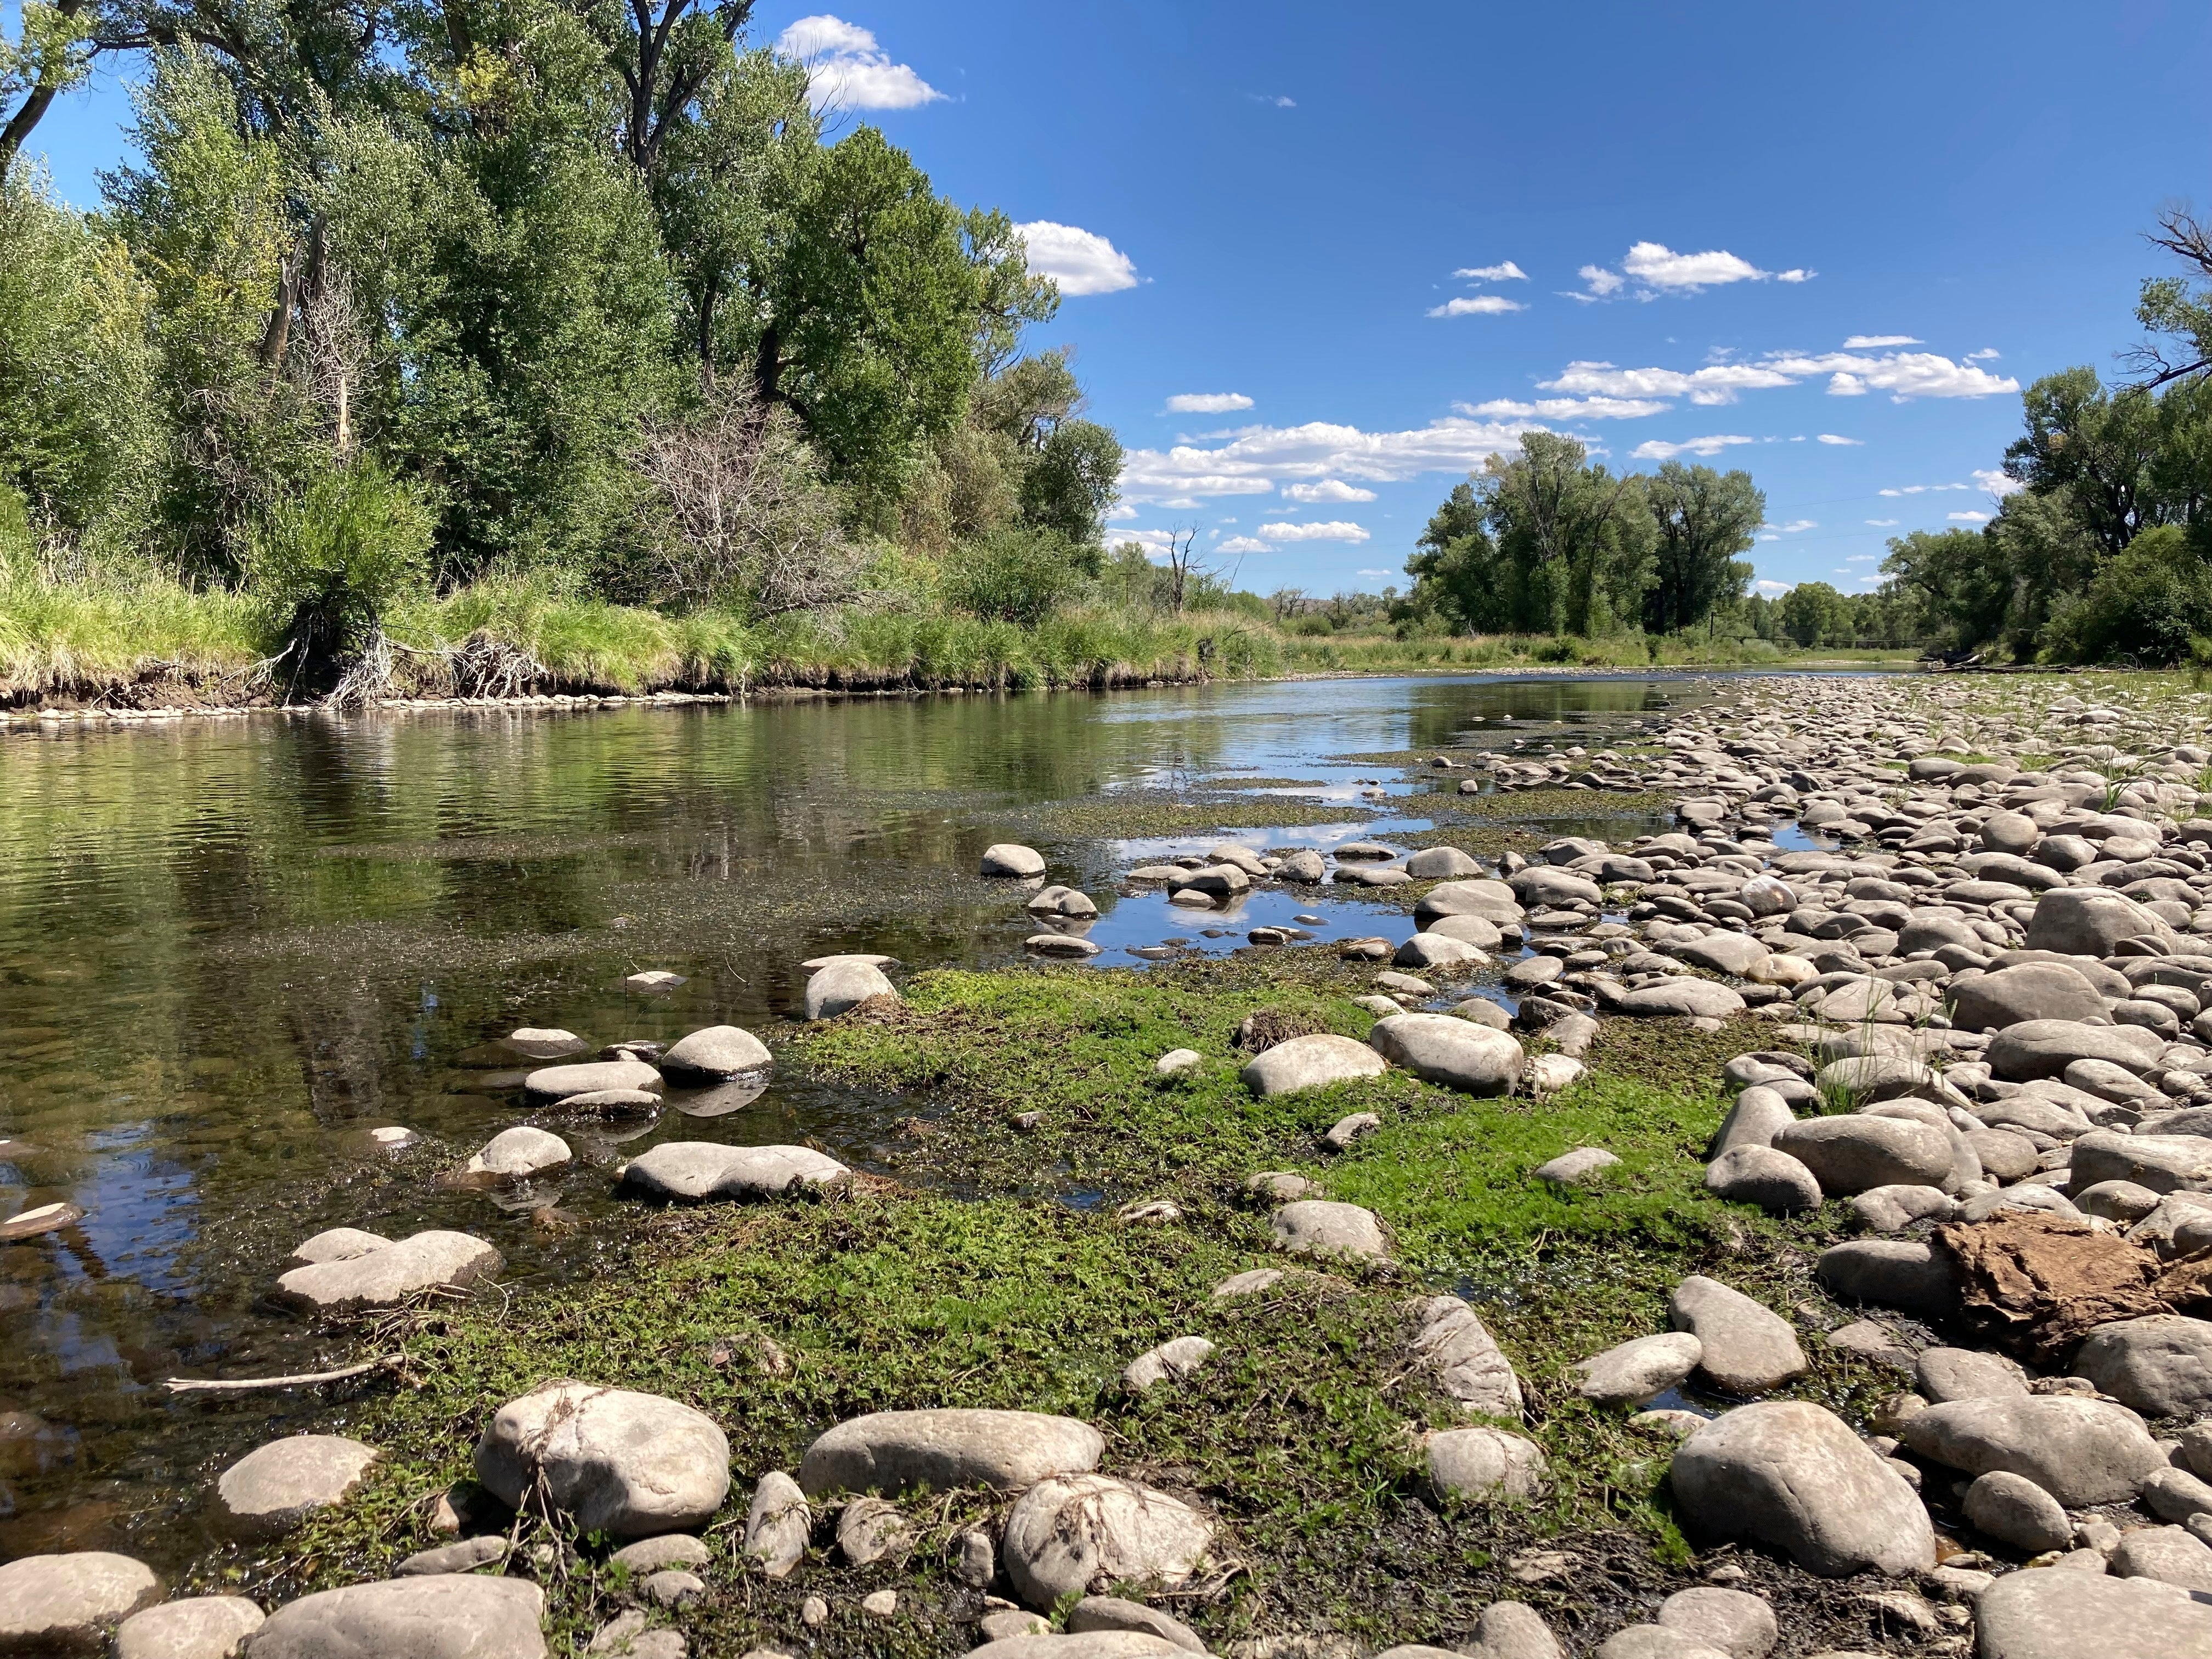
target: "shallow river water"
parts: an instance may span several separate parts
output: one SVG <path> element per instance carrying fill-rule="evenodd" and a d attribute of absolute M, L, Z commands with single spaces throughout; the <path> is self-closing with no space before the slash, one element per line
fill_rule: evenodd
<path fill-rule="evenodd" d="M 1358 889 L 1257 892 L 1236 913 L 1170 912 L 1160 894 L 1115 896 L 1115 870 L 1220 842 L 1316 845 L 1425 828 L 1425 779 L 1402 754 L 1455 744 L 1602 747 L 1705 692 L 1709 680 L 1477 678 L 1315 681 L 1086 695 L 249 719 L 0 736 L 0 1218 L 58 1200 L 84 1207 L 80 1224 L 0 1249 L 0 1560 L 52 1548 L 119 1547 L 167 1567 L 205 1548 L 204 1498 L 220 1468 L 273 1434 L 331 1426 L 313 1392 L 211 1402 L 167 1398 L 161 1379 L 295 1372 L 358 1357 L 357 1345 L 276 1313 L 260 1300 L 295 1243 L 327 1226 L 465 1228 L 497 1243 L 517 1287 L 590 1271 L 605 1229 L 550 1237 L 526 1212 L 549 1200 L 589 1219 L 611 1209 L 609 1166 L 661 1139 L 816 1142 L 863 1167 L 905 1103 L 782 1073 L 758 1100 L 714 1116 L 672 1109 L 628 1141 L 570 1136 L 579 1159 L 564 1178 L 520 1199 L 441 1188 L 434 1176 L 525 1115 L 514 1085 L 469 1052 L 520 1025 L 562 1026 L 600 1043 L 732 1022 L 775 1041 L 802 999 L 804 958 L 836 951 L 884 951 L 910 969 L 1016 961 L 1032 931 L 1016 894 L 974 873 L 988 842 L 1024 841 L 1099 901 L 1099 966 L 1138 967 L 1128 948 L 1184 937 L 1194 949 L 1236 949 L 1249 927 L 1319 914 L 1321 938 L 1412 931 L 1398 905 Z M 367 1131 L 400 1123 L 426 1138 L 401 1158 L 375 1153 Z M 672 994 L 627 994 L 623 976 L 652 967 L 689 976 Z M 1146 814 L 1178 805 L 1183 829 L 1156 835 Z"/>

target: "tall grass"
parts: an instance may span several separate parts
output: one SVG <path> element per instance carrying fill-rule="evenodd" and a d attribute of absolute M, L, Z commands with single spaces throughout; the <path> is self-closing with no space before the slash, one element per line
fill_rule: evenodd
<path fill-rule="evenodd" d="M 668 612 L 574 596 L 548 580 L 489 579 L 442 598 L 416 597 L 392 607 L 382 623 L 394 647 L 394 690 L 429 696 L 453 689 L 449 653 L 477 637 L 527 660 L 526 682 L 539 690 L 750 690 L 791 686 L 838 690 L 1069 688 L 1271 677 L 1288 672 L 1463 672 L 1532 666 L 1632 667 L 1780 663 L 1792 659 L 1765 641 L 1492 636 L 1454 639 L 1287 633 L 1236 611 L 1170 616 L 1097 607 L 1073 609 L 1029 627 L 925 606 L 800 613 L 755 623 L 725 611 Z M 0 698 L 106 696 L 133 685 L 172 682 L 242 696 L 246 672 L 281 647 L 284 620 L 257 598 L 222 590 L 194 591 L 158 578 L 58 581 L 28 564 L 0 562 Z"/>

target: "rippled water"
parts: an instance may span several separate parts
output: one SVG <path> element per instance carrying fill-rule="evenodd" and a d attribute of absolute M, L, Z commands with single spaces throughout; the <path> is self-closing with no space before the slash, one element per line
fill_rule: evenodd
<path fill-rule="evenodd" d="M 1032 927 L 1009 892 L 973 875 L 985 844 L 1024 839 L 1100 901 L 1101 965 L 1134 966 L 1126 949 L 1178 934 L 1201 949 L 1234 949 L 1247 927 L 1321 913 L 1322 936 L 1411 928 L 1394 906 L 1345 891 L 1255 894 L 1238 912 L 1200 915 L 1110 891 L 1114 870 L 1222 840 L 1311 845 L 1423 827 L 1420 775 L 1373 757 L 1467 741 L 1594 742 L 1698 690 L 1682 679 L 1320 681 L 1085 696 L 246 720 L 0 737 L 0 1218 L 56 1200 L 83 1206 L 82 1224 L 0 1252 L 0 1559 L 50 1548 L 113 1547 L 172 1564 L 203 1548 L 202 1498 L 222 1467 L 270 1435 L 333 1423 L 313 1395 L 179 1404 L 161 1394 L 163 1376 L 276 1374 L 354 1358 L 352 1346 L 256 1304 L 295 1242 L 326 1226 L 465 1228 L 494 1240 L 518 1284 L 589 1270 L 594 1236 L 545 1237 L 516 1200 L 439 1188 L 433 1177 L 523 1115 L 512 1082 L 468 1065 L 469 1051 L 520 1024 L 563 1026 L 600 1043 L 733 1022 L 774 1037 L 801 997 L 804 957 L 839 950 L 885 951 L 911 966 L 1014 960 Z M 713 1118 L 671 1111 L 625 1142 L 571 1136 L 580 1159 L 565 1178 L 528 1196 L 590 1215 L 608 1207 L 606 1166 L 661 1138 L 818 1141 L 863 1164 L 882 1127 L 912 1106 L 782 1075 L 757 1103 Z M 1204 832 L 1116 842 L 1058 827 L 1132 793 L 1219 802 Z M 1269 831 L 1283 801 L 1342 803 L 1340 822 Z M 419 1130 L 427 1142 L 398 1161 L 373 1152 L 366 1131 L 392 1123 Z M 623 976 L 651 967 L 690 976 L 673 995 L 628 994 Z"/>

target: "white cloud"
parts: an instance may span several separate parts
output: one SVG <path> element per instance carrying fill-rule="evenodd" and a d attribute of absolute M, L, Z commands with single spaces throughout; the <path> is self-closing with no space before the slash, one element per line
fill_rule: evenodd
<path fill-rule="evenodd" d="M 1777 597 L 1787 592 L 1795 585 L 1770 579 L 1762 579 L 1753 584 L 1757 591 L 1771 598 Z"/>
<path fill-rule="evenodd" d="M 1164 530 L 1145 529 L 1115 533 L 1113 539 L 1116 544 L 1134 543 L 1143 547 L 1148 555 L 1158 558 L 1164 557 L 1175 538 L 1174 532 Z"/>
<path fill-rule="evenodd" d="M 1844 561 L 1845 565 L 1876 562 L 1881 556 L 1875 555 L 1848 556 Z"/>
<path fill-rule="evenodd" d="M 1804 356 L 1771 352 L 1755 363 L 1717 363 L 1688 372 L 1654 368 L 1624 369 L 1602 361 L 1573 361 L 1556 380 L 1540 383 L 1546 390 L 1622 397 L 1662 398 L 1686 396 L 1695 404 L 1732 404 L 1742 390 L 1792 386 L 1809 376 L 1828 374 L 1830 395 L 1861 395 L 1870 390 L 1888 391 L 1896 403 L 1917 398 L 1982 397 L 2019 391 L 2018 381 L 1929 353 L 1893 353 L 1880 356 L 1844 353 Z"/>
<path fill-rule="evenodd" d="M 1843 349 L 1847 350 L 1874 349 L 1923 343 L 1917 337 L 1902 335 L 1854 335 L 1843 341 Z"/>
<path fill-rule="evenodd" d="M 1488 455 L 1516 452 L 1522 425 L 1447 417 L 1417 429 L 1371 433 L 1355 427 L 1320 422 L 1285 428 L 1255 426 L 1225 435 L 1228 441 L 1208 448 L 1187 441 L 1165 450 L 1134 449 L 1126 454 L 1121 486 L 1125 500 L 1162 505 L 1211 495 L 1272 493 L 1283 483 L 1340 478 L 1374 483 L 1401 482 L 1427 472 L 1465 472 L 1479 469 Z"/>
<path fill-rule="evenodd" d="M 1587 395 L 1640 398 L 1687 397 L 1696 404 L 1733 404 L 1740 390 L 1772 388 L 1796 384 L 1790 376 L 1777 370 L 1748 365 L 1717 364 L 1687 372 L 1657 368 L 1623 369 L 1604 361 L 1572 361 L 1556 380 L 1540 383 L 1543 389 Z"/>
<path fill-rule="evenodd" d="M 1494 265 L 1459 269 L 1453 273 L 1456 277 L 1472 281 L 1528 280 L 1526 273 L 1510 259 Z"/>
<path fill-rule="evenodd" d="M 1867 519 L 1863 523 L 1873 527 L 1895 527 L 1900 521 L 1895 519 Z"/>
<path fill-rule="evenodd" d="M 1281 494 L 1291 501 L 1305 503 L 1335 502 L 1368 502 L 1376 499 L 1376 491 L 1356 487 L 1336 479 L 1327 479 L 1316 483 L 1297 483 L 1284 484 Z"/>
<path fill-rule="evenodd" d="M 816 110 L 905 109 L 916 106 L 946 96 L 928 85 L 911 66 L 893 62 L 880 48 L 872 32 L 830 15 L 817 15 L 796 20 L 778 38 L 777 51 L 785 58 L 805 65 L 808 71 L 808 97 Z"/>
<path fill-rule="evenodd" d="M 1247 95 L 1251 100 L 1279 108 L 1297 108 L 1296 101 L 1287 95 L 1275 94 L 1248 94 Z"/>
<path fill-rule="evenodd" d="M 1637 418 L 1669 411 L 1673 405 L 1661 401 L 1606 398 L 1561 398 L 1533 400 L 1496 399 L 1476 404 L 1455 403 L 1455 411 L 1472 418 L 1503 418 L 1533 417 L 1564 421 L 1582 418 Z"/>
<path fill-rule="evenodd" d="M 1237 535 L 1220 543 L 1215 550 L 1225 554 L 1244 554 L 1267 552 L 1277 550 L 1272 544 L 1247 536 Z"/>
<path fill-rule="evenodd" d="M 1797 520 L 1781 525 L 1768 524 L 1761 526 L 1759 529 L 1778 535 L 1785 535 L 1799 533 L 1810 529 L 1818 527 L 1818 522 L 1808 520 Z"/>
<path fill-rule="evenodd" d="M 1756 441 L 1747 436 L 1731 434 L 1713 434 L 1676 442 L 1653 440 L 1638 446 L 1631 453 L 1633 459 L 1667 460 L 1685 453 L 1710 457 L 1729 447 L 1752 444 Z"/>
<path fill-rule="evenodd" d="M 1117 523 L 1125 522 L 1139 516 L 1139 509 L 1128 503 L 1117 501 L 1114 507 L 1103 515 L 1109 522 Z"/>
<path fill-rule="evenodd" d="M 1917 485 L 1898 488 L 1885 488 L 1879 490 L 1878 495 L 1884 497 L 1898 497 L 1928 493 L 1937 493 L 1966 490 L 1971 487 L 1963 483 L 1953 483 L 1938 485 Z"/>
<path fill-rule="evenodd" d="M 1834 434 L 1822 433 L 1818 434 L 1818 441 L 1825 445 L 1856 447 L 1863 446 L 1863 441 Z"/>
<path fill-rule="evenodd" d="M 2008 476 L 1999 469 L 1973 469 L 1972 475 L 1977 483 L 1990 494 L 2001 499 L 2027 488 L 2022 482 Z"/>
<path fill-rule="evenodd" d="M 1358 524 L 1347 521 L 1335 520 L 1307 524 L 1279 523 L 1263 524 L 1258 526 L 1258 535 L 1281 542 L 1319 541 L 1323 540 L 1364 543 L 1371 538 L 1370 532 Z"/>
<path fill-rule="evenodd" d="M 1108 293 L 1135 286 L 1139 279 L 1133 263 L 1106 238 L 1086 230 L 1046 220 L 1015 225 L 1014 229 L 1024 240 L 1030 270 L 1054 278 L 1063 295 L 1076 296 Z"/>
<path fill-rule="evenodd" d="M 1472 314 L 1500 314 L 1522 311 L 1528 307 L 1523 304 L 1494 294 L 1477 296 L 1454 298 L 1443 305 L 1431 308 L 1426 314 L 1431 317 L 1451 317 Z"/>
<path fill-rule="evenodd" d="M 1165 407 L 1169 412 L 1216 414 L 1249 410 L 1254 406 L 1254 399 L 1239 392 L 1174 394 L 1167 398 Z"/>
<path fill-rule="evenodd" d="M 1977 361 L 1995 360 L 2000 357 L 2002 354 L 1994 349 L 1985 348 L 1966 354 L 1967 361 Z"/>
<path fill-rule="evenodd" d="M 1966 524 L 1979 524 L 1988 522 L 1991 515 L 1983 512 L 1969 510 L 1949 513 L 1947 517 L 1949 520 Z"/>
<path fill-rule="evenodd" d="M 1774 280 L 1793 283 L 1808 281 L 1817 273 L 1802 267 L 1777 271 L 1764 270 L 1730 252 L 1717 250 L 1680 254 L 1659 243 L 1646 241 L 1632 244 L 1618 273 L 1603 266 L 1586 265 L 1578 273 L 1589 286 L 1586 293 L 1575 297 L 1595 300 L 1610 296 L 1632 280 L 1638 285 L 1640 297 L 1649 299 L 1661 293 L 1696 294 L 1706 288 L 1742 282 Z"/>
<path fill-rule="evenodd" d="M 1364 577 L 1392 576 L 1401 573 L 1386 568 L 1360 568 L 1354 573 L 1358 575 Z"/>

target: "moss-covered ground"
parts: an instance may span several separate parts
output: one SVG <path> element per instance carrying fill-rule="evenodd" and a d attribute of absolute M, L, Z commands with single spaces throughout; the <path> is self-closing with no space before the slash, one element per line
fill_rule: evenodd
<path fill-rule="evenodd" d="M 1771 1032 L 1609 1022 L 1585 1080 L 1551 1100 L 1468 1098 L 1399 1074 L 1261 1102 L 1239 1083 L 1238 1021 L 1266 1007 L 1314 1028 L 1363 1035 L 1365 969 L 1305 949 L 1114 973 L 1059 968 L 919 975 L 903 1007 L 799 1029 L 780 1063 L 906 1099 L 913 1109 L 882 1165 L 836 1196 L 770 1206 L 639 1212 L 586 1282 L 425 1314 L 406 1333 L 407 1382 L 363 1392 L 348 1431 L 386 1449 L 358 1500 L 269 1553 L 215 1563 L 210 1575 L 277 1595 L 362 1578 L 428 1545 L 435 1497 L 468 1474 L 475 1435 L 498 1404 L 549 1376 L 570 1376 L 688 1400 L 728 1430 L 736 1486 L 716 1528 L 708 1599 L 680 1615 L 695 1653 L 963 1654 L 976 1644 L 981 1599 L 951 1577 L 946 1544 L 960 1527 L 1003 1515 L 1006 1499 L 979 1492 L 910 1499 L 920 1541 L 906 1562 L 845 1566 L 821 1525 L 809 1561 L 781 1583 L 750 1569 L 737 1550 L 750 1480 L 794 1463 L 814 1435 L 854 1413 L 892 1407 L 988 1405 L 1073 1414 L 1106 1433 L 1105 1468 L 1200 1502 L 1220 1521 L 1219 1572 L 1167 1605 L 1225 1652 L 1346 1651 L 1463 1638 L 1480 1607 L 1506 1595 L 1534 1603 L 1580 1650 L 1698 1577 L 1663 1486 L 1671 1441 L 1578 1400 L 1571 1362 L 1664 1324 L 1667 1292 L 1688 1272 L 1712 1272 L 1802 1322 L 1814 1370 L 1796 1391 L 1859 1413 L 1885 1379 L 1817 1339 L 1844 1319 L 1809 1277 L 1819 1223 L 1778 1223 L 1707 1196 L 1696 1153 L 1718 1121 L 1717 1065 Z M 1418 1431 L 1464 1420 L 1406 1355 L 1407 1297 L 1440 1290 L 1467 1296 L 1515 1361 L 1552 1476 L 1534 1504 L 1446 1504 L 1424 1487 Z M 1245 1176 L 1293 1169 L 1382 1217 L 1396 1243 L 1394 1264 L 1296 1271 L 1261 1296 L 1216 1301 L 1220 1280 L 1279 1257 Z M 1881 1645 L 1863 1602 L 1773 1560 L 1745 1560 L 1804 1650 Z M 522 1526 L 524 1540 L 556 1545 L 546 1577 L 557 1653 L 622 1606 L 623 1585 L 593 1540 L 558 1540 Z M 1219 1346 L 1194 1376 L 1131 1398 L 1118 1373 L 1141 1350 L 1193 1333 Z M 1560 1190 L 1530 1172 L 1565 1149 L 1603 1145 L 1623 1160 L 1600 1188 Z M 1353 1110 L 1378 1112 L 1383 1126 L 1340 1156 L 1323 1153 L 1322 1132 Z M 1178 1046 L 1206 1057 L 1196 1072 L 1162 1084 L 1152 1062 Z M 1127 1203 L 1170 1200 L 1178 1219 L 1125 1220 Z M 898 1589 L 894 1616 L 864 1614 L 860 1596 Z M 1269 1649 L 1263 1638 L 1330 1638 L 1337 1647 Z M 827 1625 L 801 1623 L 808 1595 L 828 1601 Z"/>

